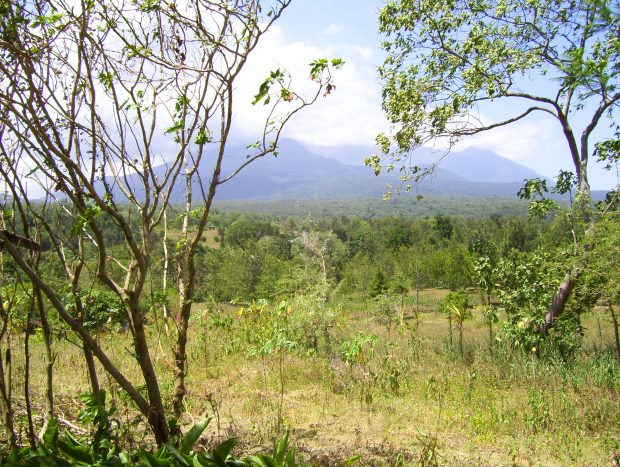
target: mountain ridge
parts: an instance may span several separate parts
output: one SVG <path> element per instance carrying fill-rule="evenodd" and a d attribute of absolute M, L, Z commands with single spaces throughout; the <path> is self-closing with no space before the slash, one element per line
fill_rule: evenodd
<path fill-rule="evenodd" d="M 405 182 L 400 181 L 398 170 L 377 176 L 367 167 L 360 165 L 349 165 L 342 162 L 337 157 L 326 157 L 291 139 L 282 139 L 278 149 L 278 156 L 267 155 L 251 163 L 229 181 L 219 186 L 215 200 L 264 200 L 287 199 L 350 198 L 382 198 L 388 185 L 404 188 Z M 469 147 L 466 151 L 456 153 L 442 161 L 430 175 L 417 184 L 412 184 L 412 192 L 423 195 L 461 195 L 465 196 L 515 198 L 525 179 L 539 176 L 535 171 L 490 152 Z M 247 160 L 248 148 L 240 145 L 230 145 L 223 163 L 222 179 L 226 177 Z M 206 184 L 210 179 L 212 163 L 203 165 L 199 171 L 201 178 Z M 416 163 L 432 162 L 431 157 L 436 155 L 427 150 L 416 155 Z M 184 197 L 180 186 L 173 191 L 172 202 L 180 202 Z M 122 200 L 122 193 L 115 187 L 113 194 L 117 201 Z M 332 148 L 328 153 L 333 156 L 339 148 Z M 163 173 L 163 166 L 155 169 L 156 174 Z M 363 146 L 355 146 L 353 150 L 358 151 Z M 350 158 L 351 151 L 342 154 Z M 201 196 L 197 189 L 194 195 Z"/>

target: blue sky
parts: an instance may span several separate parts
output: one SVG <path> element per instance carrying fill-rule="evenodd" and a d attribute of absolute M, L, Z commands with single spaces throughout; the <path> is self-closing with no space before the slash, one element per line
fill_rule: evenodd
<path fill-rule="evenodd" d="M 376 67 L 381 64 L 383 55 L 379 45 L 381 40 L 377 32 L 377 15 L 383 0 L 294 0 L 281 18 L 265 37 L 249 63 L 244 77 L 239 86 L 241 100 L 247 102 L 252 93 L 271 68 L 286 67 L 296 80 L 307 75 L 307 64 L 314 59 L 322 57 L 341 57 L 348 63 L 336 78 L 336 92 L 293 120 L 284 135 L 317 146 L 331 146 L 341 144 L 372 145 L 377 133 L 388 128 L 380 106 L 381 84 L 377 78 Z M 490 150 L 529 167 L 548 177 L 556 175 L 560 169 L 573 169 L 569 154 L 559 126 L 555 120 L 540 114 L 534 114 L 526 120 L 464 140 L 457 149 L 474 146 Z M 590 163 L 590 181 L 593 189 L 609 189 L 618 183 L 618 174 L 603 171 L 592 159 Z M 481 108 L 481 118 L 494 119 L 507 110 L 518 109 L 518 103 L 503 102 L 496 108 Z M 256 119 L 256 110 L 243 107 L 236 112 L 239 123 L 250 130 Z M 360 154 L 360 160 L 368 154 Z"/>

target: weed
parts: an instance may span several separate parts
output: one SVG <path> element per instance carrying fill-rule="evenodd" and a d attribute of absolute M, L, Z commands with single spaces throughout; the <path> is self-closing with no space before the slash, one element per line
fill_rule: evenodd
<path fill-rule="evenodd" d="M 545 392 L 541 390 L 534 389 L 529 391 L 529 412 L 525 416 L 525 423 L 528 428 L 534 432 L 538 432 L 549 428 L 551 424 L 551 416 L 548 398 Z"/>

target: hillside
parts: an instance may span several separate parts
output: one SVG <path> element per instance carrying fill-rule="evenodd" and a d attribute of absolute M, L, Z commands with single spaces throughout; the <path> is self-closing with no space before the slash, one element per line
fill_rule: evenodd
<path fill-rule="evenodd" d="M 230 181 L 219 186 L 216 197 L 216 201 L 235 200 L 257 200 L 364 199 L 382 199 L 388 185 L 395 187 L 403 186 L 396 171 L 376 177 L 368 167 L 343 163 L 344 159 L 351 161 L 354 154 L 359 154 L 360 162 L 367 153 L 359 153 L 363 147 L 334 147 L 323 150 L 328 157 L 317 153 L 318 147 L 311 150 L 292 140 L 282 140 L 277 157 L 270 154 L 249 165 Z M 490 152 L 474 148 L 469 149 L 446 157 L 430 176 L 411 189 L 414 193 L 426 196 L 448 196 L 478 198 L 515 198 L 525 179 L 540 176 L 528 168 Z M 227 176 L 244 162 L 248 151 L 244 146 L 230 146 L 223 167 L 223 177 Z M 422 166 L 430 166 L 437 157 L 428 151 L 421 151 L 416 156 L 416 162 Z M 200 178 L 205 184 L 210 180 L 211 166 L 207 163 L 201 167 Z M 172 199 L 173 204 L 183 199 L 182 185 L 177 183 Z M 123 195 L 110 180 L 115 200 L 122 201 Z M 604 192 L 592 192 L 594 200 L 604 199 Z M 131 174 L 129 182 L 135 187 L 140 186 Z M 163 174 L 163 167 L 154 169 L 156 173 Z M 136 194 L 139 198 L 143 194 L 137 188 Z M 200 197 L 200 192 L 196 189 L 195 196 Z"/>
<path fill-rule="evenodd" d="M 357 153 L 360 163 L 367 152 L 362 152 L 362 147 L 336 147 L 324 149 L 325 155 L 317 153 L 319 146 L 311 150 L 292 140 L 283 140 L 280 146 L 278 157 L 268 156 L 249 166 L 234 179 L 220 188 L 216 199 L 223 200 L 246 199 L 297 199 L 320 198 L 368 198 L 381 197 L 386 189 L 386 184 L 397 186 L 401 183 L 394 173 L 376 177 L 369 168 L 359 165 L 344 164 L 344 160 L 352 160 L 352 156 Z M 538 176 L 535 172 L 488 151 L 480 151 L 480 161 L 475 150 L 469 150 L 446 159 L 428 180 L 422 181 L 416 191 L 425 195 L 455 195 L 489 197 L 514 197 L 521 186 L 524 178 Z M 232 148 L 225 169 L 231 170 L 242 162 L 245 152 L 242 147 Z M 431 155 L 422 153 L 420 160 L 423 165 L 431 165 Z"/>

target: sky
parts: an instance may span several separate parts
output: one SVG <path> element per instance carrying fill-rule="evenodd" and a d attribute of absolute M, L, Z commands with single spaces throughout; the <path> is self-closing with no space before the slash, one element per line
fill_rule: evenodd
<path fill-rule="evenodd" d="M 247 105 L 270 70 L 277 68 L 286 68 L 298 83 L 307 78 L 309 62 L 317 58 L 343 58 L 347 65 L 335 76 L 336 91 L 328 97 L 320 99 L 317 105 L 295 116 L 285 131 L 283 136 L 316 146 L 353 145 L 373 145 L 376 134 L 389 129 L 381 108 L 381 84 L 377 75 L 377 68 L 382 62 L 384 55 L 380 47 L 381 38 L 378 33 L 378 13 L 384 0 L 293 0 L 282 16 L 263 39 L 249 61 L 238 87 L 236 123 L 250 133 L 256 129 L 259 111 Z M 540 113 L 533 113 L 522 121 L 465 139 L 455 149 L 474 146 L 489 150 L 529 167 L 540 174 L 552 178 L 562 169 L 574 171 L 569 153 L 559 125 L 553 118 Z M 589 174 L 592 189 L 609 189 L 618 184 L 618 173 L 604 171 L 600 165 L 591 160 Z M 481 110 L 480 118 L 489 119 L 497 118 L 498 110 L 490 108 Z M 501 112 L 518 108 L 518 103 L 502 102 Z M 360 154 L 360 162 L 368 154 Z"/>

